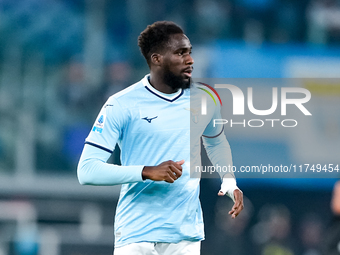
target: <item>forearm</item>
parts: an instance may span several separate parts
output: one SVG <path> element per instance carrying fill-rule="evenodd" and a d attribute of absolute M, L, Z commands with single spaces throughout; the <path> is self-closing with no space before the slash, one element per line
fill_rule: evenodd
<path fill-rule="evenodd" d="M 142 176 L 142 171 L 144 166 L 120 166 L 106 163 L 107 159 L 109 158 L 110 154 L 97 148 L 95 148 L 90 145 L 85 145 L 84 149 L 79 162 L 77 172 L 79 183 L 83 185 L 114 185 L 137 182 L 143 181 Z"/>
<path fill-rule="evenodd" d="M 213 165 L 217 167 L 217 165 L 222 167 L 224 166 L 231 170 L 233 166 L 232 155 L 230 146 L 223 132 L 220 136 L 213 138 L 209 138 L 203 137 L 203 143 L 207 153 L 208 157 Z M 231 171 L 229 172 L 218 172 L 221 178 L 226 177 L 233 177 L 234 179 L 234 173 Z"/>
<path fill-rule="evenodd" d="M 213 138 L 207 138 L 203 137 L 203 143 L 206 150 L 208 156 L 210 160 L 214 166 L 220 166 L 222 169 L 225 165 L 227 170 L 232 170 L 232 166 L 233 166 L 231 150 L 230 146 L 223 132 L 220 136 Z M 222 180 L 221 188 L 220 190 L 223 194 L 227 194 L 235 202 L 234 194 L 234 190 L 238 189 L 235 177 L 232 171 L 227 172 L 218 172 Z"/>

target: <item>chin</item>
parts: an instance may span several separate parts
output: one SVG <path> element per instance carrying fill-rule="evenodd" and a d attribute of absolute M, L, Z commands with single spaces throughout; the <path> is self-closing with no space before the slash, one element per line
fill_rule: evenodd
<path fill-rule="evenodd" d="M 170 86 L 173 90 L 183 89 L 187 89 L 190 88 L 191 84 L 191 77 L 183 76 L 183 74 L 181 75 L 176 75 L 173 73 L 169 71 L 166 71 L 164 77 L 164 82 Z"/>
<path fill-rule="evenodd" d="M 188 78 L 184 80 L 183 85 L 185 85 L 181 88 L 184 89 L 189 89 L 191 86 L 192 82 L 191 78 Z"/>

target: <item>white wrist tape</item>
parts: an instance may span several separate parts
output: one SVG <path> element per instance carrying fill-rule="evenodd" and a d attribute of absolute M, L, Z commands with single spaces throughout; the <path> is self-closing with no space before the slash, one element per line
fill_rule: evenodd
<path fill-rule="evenodd" d="M 239 189 L 237 186 L 236 181 L 236 179 L 231 177 L 227 178 L 224 177 L 221 186 L 221 191 L 225 194 L 229 196 L 233 201 L 235 201 L 234 196 L 234 190 Z"/>

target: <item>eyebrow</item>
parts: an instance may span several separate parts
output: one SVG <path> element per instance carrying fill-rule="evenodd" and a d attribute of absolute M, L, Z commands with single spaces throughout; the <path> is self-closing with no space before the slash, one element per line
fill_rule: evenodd
<path fill-rule="evenodd" d="M 189 47 L 191 48 L 187 47 L 182 47 L 175 49 L 174 53 L 175 52 L 182 50 L 192 50 L 192 46 Z"/>

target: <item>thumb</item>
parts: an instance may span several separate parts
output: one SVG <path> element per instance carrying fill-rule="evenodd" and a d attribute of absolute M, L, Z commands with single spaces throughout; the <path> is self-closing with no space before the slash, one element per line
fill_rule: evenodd
<path fill-rule="evenodd" d="M 180 161 L 175 162 L 180 165 L 184 164 L 185 160 L 182 160 Z"/>
<path fill-rule="evenodd" d="M 218 196 L 224 196 L 225 194 L 221 189 L 218 193 Z"/>

